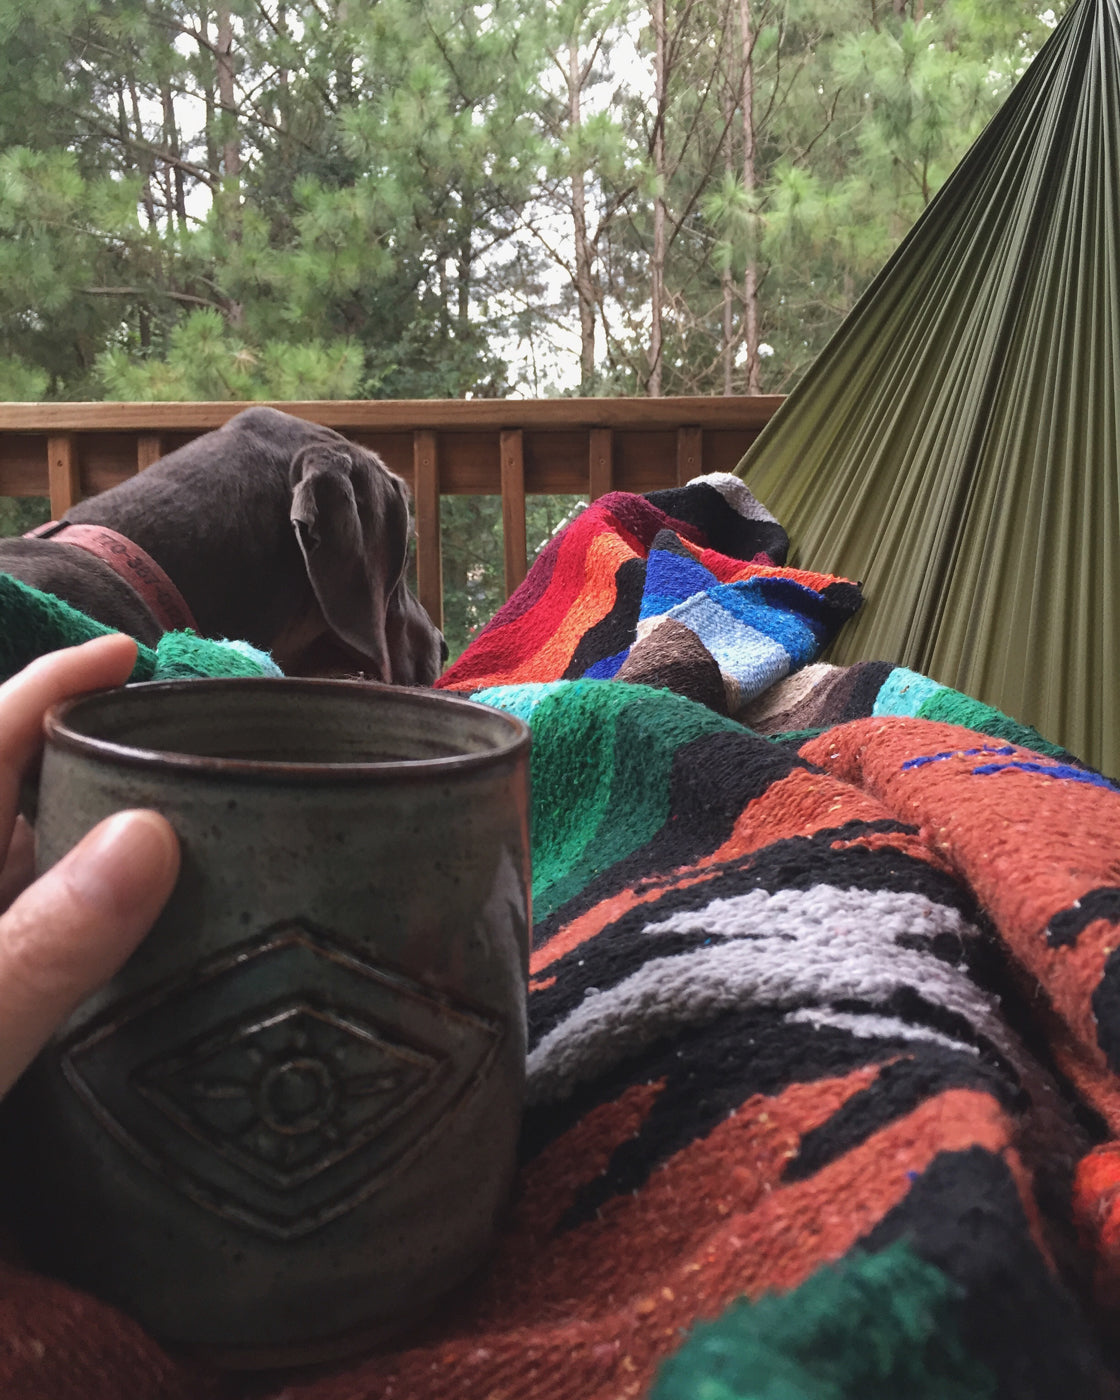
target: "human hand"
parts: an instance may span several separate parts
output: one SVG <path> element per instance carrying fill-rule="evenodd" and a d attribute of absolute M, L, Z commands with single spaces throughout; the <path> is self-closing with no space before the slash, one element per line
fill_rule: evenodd
<path fill-rule="evenodd" d="M 179 871 L 179 843 L 168 821 L 153 811 L 124 811 L 103 820 L 34 884 L 32 831 L 18 814 L 21 780 L 41 748 L 43 715 L 50 706 L 73 695 L 125 683 L 135 663 L 137 645 L 130 637 L 114 634 L 41 657 L 0 687 L 0 852 L 6 852 L 0 872 L 0 1005 L 0 1095 L 5 1094 L 52 1033 L 78 1003 L 116 972 L 148 931 L 171 892 Z"/>

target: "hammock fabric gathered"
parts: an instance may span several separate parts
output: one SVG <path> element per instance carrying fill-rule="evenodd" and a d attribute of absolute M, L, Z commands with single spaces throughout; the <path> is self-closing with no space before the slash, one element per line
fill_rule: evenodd
<path fill-rule="evenodd" d="M 525 716 L 533 731 L 534 928 L 529 1003 L 528 1101 L 515 1196 L 489 1266 L 404 1345 L 317 1374 L 238 1378 L 169 1355 L 112 1307 L 11 1264 L 0 1269 L 0 1392 L 9 1400 L 555 1400 L 843 1400 L 1109 1397 L 1118 1393 L 1103 1343 L 1120 1292 L 1120 1160 L 1120 788 L 1009 717 L 892 664 L 825 667 L 817 657 L 860 602 L 851 582 L 784 567 L 785 533 L 735 477 L 713 476 L 673 492 L 602 497 L 551 543 L 520 589 L 439 684 Z M 26 626 L 38 606 L 38 645 L 62 645 L 68 620 L 25 589 L 0 599 Z"/>
<path fill-rule="evenodd" d="M 1120 772 L 1120 609 L 1120 273 L 1120 3 L 1116 0 L 1076 0 L 1018 85 L 843 325 L 736 470 L 789 529 L 801 555 L 817 568 L 864 581 L 868 605 L 837 642 L 834 661 L 889 657 L 1012 713 L 1108 772 Z"/>

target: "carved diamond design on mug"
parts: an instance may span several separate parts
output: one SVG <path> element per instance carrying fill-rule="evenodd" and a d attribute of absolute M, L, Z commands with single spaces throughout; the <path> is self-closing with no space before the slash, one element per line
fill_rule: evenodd
<path fill-rule="evenodd" d="M 304 921 L 292 921 L 267 930 L 182 979 L 164 984 L 80 1033 L 63 1054 L 63 1068 L 71 1084 L 106 1129 L 164 1182 L 206 1207 L 278 1238 L 296 1238 L 341 1215 L 394 1178 L 438 1132 L 448 1113 L 479 1087 L 503 1037 L 500 1019 L 444 997 L 389 966 L 379 965 Z"/>
<path fill-rule="evenodd" d="M 442 1056 L 391 1041 L 358 1023 L 297 1002 L 260 1021 L 224 1029 L 181 1054 L 150 1063 L 134 1074 L 135 1085 L 166 1114 L 256 1175 L 281 1187 L 294 1186 L 329 1167 L 338 1158 L 406 1112 L 442 1067 Z"/>

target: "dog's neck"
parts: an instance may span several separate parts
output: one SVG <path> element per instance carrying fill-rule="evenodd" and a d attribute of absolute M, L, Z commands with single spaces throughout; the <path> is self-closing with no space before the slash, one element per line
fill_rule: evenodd
<path fill-rule="evenodd" d="M 155 560 L 134 542 L 107 526 L 53 521 L 25 533 L 25 538 L 50 539 L 62 545 L 83 549 L 103 561 L 128 583 L 149 609 L 156 620 L 166 630 L 198 630 L 190 609 L 175 585 Z"/>
<path fill-rule="evenodd" d="M 234 474 L 178 463 L 165 469 L 161 461 L 108 492 L 89 497 L 67 512 L 67 521 L 108 526 L 127 536 L 161 566 L 188 604 L 202 636 L 237 637 L 270 651 L 278 634 L 294 618 L 301 618 L 316 607 L 289 517 L 290 491 L 284 464 L 258 459 L 252 492 Z"/>

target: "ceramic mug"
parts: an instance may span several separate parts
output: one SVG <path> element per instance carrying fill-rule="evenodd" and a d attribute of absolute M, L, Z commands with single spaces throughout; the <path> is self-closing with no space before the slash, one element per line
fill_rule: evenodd
<path fill-rule="evenodd" d="M 48 715 L 36 828 L 38 870 L 47 869 L 102 817 L 128 806 L 158 809 L 180 835 L 183 871 L 159 923 L 115 979 L 76 1010 L 16 1088 L 8 1132 L 23 1185 L 22 1230 L 32 1261 L 122 1307 L 165 1343 L 199 1350 L 233 1365 L 271 1365 L 336 1356 L 419 1317 L 484 1259 L 511 1185 L 523 1090 L 529 913 L 528 728 L 509 714 L 446 695 L 361 682 L 241 679 L 135 685 L 66 702 Z"/>

